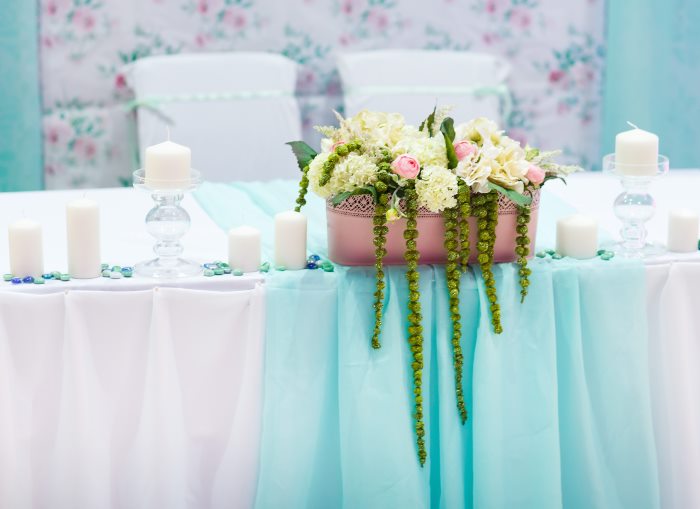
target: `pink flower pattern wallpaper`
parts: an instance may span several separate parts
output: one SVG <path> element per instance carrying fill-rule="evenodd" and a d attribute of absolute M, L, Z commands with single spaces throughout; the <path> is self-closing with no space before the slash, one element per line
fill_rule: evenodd
<path fill-rule="evenodd" d="M 335 56 L 340 52 L 390 48 L 473 51 L 503 55 L 510 61 L 513 71 L 508 83 L 513 96 L 513 109 L 507 130 L 512 137 L 543 147 L 563 147 L 567 159 L 589 168 L 597 165 L 600 131 L 601 82 L 604 54 L 604 6 L 602 0 L 433 0 L 429 3 L 413 0 L 48 0 L 41 0 L 41 70 L 43 75 L 44 151 L 46 185 L 47 189 L 128 185 L 135 165 L 133 150 L 135 135 L 127 106 L 131 98 L 123 68 L 139 58 L 162 54 L 245 50 L 277 52 L 299 63 L 297 90 L 305 136 L 311 143 L 317 139 L 312 125 L 334 123 L 332 109 L 342 108 L 342 88 L 335 66 Z"/>

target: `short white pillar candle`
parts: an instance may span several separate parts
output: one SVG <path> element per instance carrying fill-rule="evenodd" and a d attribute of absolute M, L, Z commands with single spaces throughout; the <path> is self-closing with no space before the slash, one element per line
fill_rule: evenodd
<path fill-rule="evenodd" d="M 231 229 L 228 233 L 229 259 L 229 264 L 232 269 L 239 269 L 244 272 L 253 272 L 259 269 L 261 261 L 261 235 L 259 230 L 250 226 L 240 226 Z"/>
<path fill-rule="evenodd" d="M 615 166 L 617 171 L 623 174 L 633 176 L 652 176 L 656 174 L 658 169 L 658 149 L 659 139 L 657 135 L 635 127 L 636 128 L 617 134 L 615 142 Z"/>
<path fill-rule="evenodd" d="M 191 149 L 168 140 L 162 143 L 147 147 L 145 152 L 144 173 L 146 186 L 157 189 L 175 189 L 188 187 L 191 177 Z"/>
<path fill-rule="evenodd" d="M 66 225 L 67 241 L 68 271 L 72 277 L 80 279 L 96 278 L 101 276 L 100 222 L 100 213 L 98 204 L 94 201 L 86 198 L 81 198 L 68 203 L 66 207 Z"/>
<path fill-rule="evenodd" d="M 10 225 L 8 231 L 9 249 L 10 269 L 13 275 L 17 277 L 24 277 L 29 276 L 38 277 L 43 274 L 43 251 L 42 230 L 40 224 L 29 219 L 21 219 Z"/>
<path fill-rule="evenodd" d="M 557 220 L 557 252 L 564 256 L 580 259 L 592 258 L 596 256 L 598 248 L 598 224 L 596 220 L 588 216 L 578 214 Z"/>
<path fill-rule="evenodd" d="M 307 231 L 307 219 L 303 214 L 293 211 L 288 211 L 275 214 L 275 244 L 274 248 L 275 254 L 275 264 L 278 266 L 285 266 L 287 269 L 296 270 L 305 268 L 307 257 L 306 253 Z"/>
<path fill-rule="evenodd" d="M 668 247 L 669 251 L 678 252 L 692 252 L 698 250 L 698 240 L 699 216 L 697 212 L 689 209 L 676 209 L 670 211 L 668 225 Z"/>

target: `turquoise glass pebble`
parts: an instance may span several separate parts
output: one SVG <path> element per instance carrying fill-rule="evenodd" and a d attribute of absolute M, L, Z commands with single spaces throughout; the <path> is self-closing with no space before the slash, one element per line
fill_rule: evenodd
<path fill-rule="evenodd" d="M 127 278 L 131 278 L 133 275 L 133 271 L 126 271 L 122 270 L 121 274 L 122 272 L 123 277 Z"/>
<path fill-rule="evenodd" d="M 559 260 L 563 258 L 564 257 L 560 254 L 555 252 L 555 253 L 551 255 L 552 259 Z"/>
<path fill-rule="evenodd" d="M 215 275 L 214 270 L 213 270 L 209 268 L 205 268 L 203 272 L 203 275 L 207 277 L 210 277 Z"/>
<path fill-rule="evenodd" d="M 51 273 L 45 273 L 47 274 L 43 274 L 42 277 L 45 280 L 49 280 L 54 279 L 54 275 Z"/>
<path fill-rule="evenodd" d="M 12 280 L 14 276 L 11 274 L 4 274 L 3 277 L 4 281 L 10 281 Z"/>
<path fill-rule="evenodd" d="M 243 271 L 240 269 L 234 269 L 232 272 L 233 275 L 236 276 L 241 276 L 243 275 Z"/>
<path fill-rule="evenodd" d="M 110 274 L 110 279 L 119 279 L 123 278 L 121 271 L 112 271 Z"/>
<path fill-rule="evenodd" d="M 53 271 L 52 273 L 53 279 L 60 280 L 62 275 L 61 273 L 57 271 Z"/>
<path fill-rule="evenodd" d="M 103 270 L 103 271 L 110 268 L 109 264 L 105 263 L 102 263 L 101 266 L 101 270 Z"/>
<path fill-rule="evenodd" d="M 228 263 L 224 262 L 218 262 L 218 267 L 224 269 L 230 268 L 230 265 Z"/>
<path fill-rule="evenodd" d="M 34 284 L 43 284 L 45 283 L 45 279 L 42 277 L 38 277 L 34 279 Z"/>
<path fill-rule="evenodd" d="M 215 268 L 217 269 L 213 269 L 216 276 L 217 275 L 223 275 L 224 273 L 224 269 L 222 268 Z"/>
<path fill-rule="evenodd" d="M 600 256 L 606 253 L 607 251 L 604 249 L 599 249 L 596 254 L 598 255 L 596 256 Z"/>
<path fill-rule="evenodd" d="M 548 255 L 547 254 L 545 251 L 541 251 L 536 253 L 536 256 L 540 258 L 544 258 Z"/>
<path fill-rule="evenodd" d="M 270 264 L 269 262 L 265 262 L 261 264 L 260 268 L 260 272 L 265 272 L 263 273 L 269 272 L 270 268 Z"/>
<path fill-rule="evenodd" d="M 216 260 L 213 262 L 212 263 L 218 266 L 220 266 L 223 262 L 219 260 Z"/>
<path fill-rule="evenodd" d="M 122 267 L 117 265 L 113 266 L 111 268 L 112 273 L 113 272 L 121 272 Z"/>
<path fill-rule="evenodd" d="M 280 265 L 276 267 L 276 270 L 279 271 L 286 271 L 286 266 L 282 265 Z"/>
<path fill-rule="evenodd" d="M 102 272 L 102 276 L 108 278 L 110 277 L 111 271 L 108 269 L 104 269 Z"/>
<path fill-rule="evenodd" d="M 601 259 L 607 261 L 611 260 L 614 256 L 614 253 L 612 252 L 607 251 L 600 255 L 600 257 Z"/>
<path fill-rule="evenodd" d="M 227 267 L 222 269 L 224 274 L 230 274 L 232 273 L 232 269 L 229 267 Z"/>
<path fill-rule="evenodd" d="M 326 264 L 323 264 L 321 267 L 323 271 L 328 272 L 334 272 L 334 266 L 330 263 Z"/>
<path fill-rule="evenodd" d="M 557 253 L 556 252 L 554 249 L 549 249 L 545 250 L 545 253 L 549 255 L 553 255 Z"/>
<path fill-rule="evenodd" d="M 66 281 L 70 281 L 71 277 L 69 274 L 61 274 L 60 276 L 60 280 L 65 282 Z"/>

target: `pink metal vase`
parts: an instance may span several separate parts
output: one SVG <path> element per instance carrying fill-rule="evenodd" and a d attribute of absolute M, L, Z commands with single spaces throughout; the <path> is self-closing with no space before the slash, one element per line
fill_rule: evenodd
<path fill-rule="evenodd" d="M 353 266 L 367 266 L 375 264 L 373 224 L 374 204 L 371 195 L 357 195 L 348 198 L 336 207 L 327 202 L 327 221 L 329 252 L 329 258 L 335 263 Z M 421 209 L 417 219 L 419 235 L 417 242 L 421 264 L 446 264 L 447 255 L 444 245 L 444 220 L 442 215 Z M 504 196 L 499 196 L 499 212 L 494 253 L 494 262 L 515 262 L 517 206 Z M 387 254 L 384 259 L 385 265 L 399 265 L 404 264 L 405 241 L 403 235 L 406 225 L 405 218 L 388 223 L 389 230 L 386 244 Z M 528 232 L 531 248 L 531 258 L 535 243 L 539 201 L 540 196 L 538 191 L 533 194 L 531 209 L 531 216 Z M 477 253 L 475 248 L 477 240 L 476 218 L 470 216 L 470 244 L 473 248 L 471 253 L 470 262 L 476 262 Z"/>

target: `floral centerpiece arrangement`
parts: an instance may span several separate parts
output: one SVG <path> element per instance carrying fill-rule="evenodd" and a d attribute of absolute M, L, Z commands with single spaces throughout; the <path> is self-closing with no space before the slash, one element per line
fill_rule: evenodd
<path fill-rule="evenodd" d="M 386 254 L 387 224 L 401 217 L 406 218 L 404 258 L 409 289 L 408 342 L 413 356 L 414 404 L 415 429 L 420 465 L 426 461 L 422 399 L 423 335 L 418 266 L 419 262 L 417 217 L 420 209 L 443 214 L 445 230 L 444 244 L 447 254 L 446 272 L 452 327 L 452 339 L 457 408 L 462 422 L 467 420 L 462 384 L 461 326 L 459 309 L 460 273 L 467 270 L 471 249 L 475 248 L 490 305 L 489 310 L 494 333 L 502 333 L 501 315 L 492 267 L 497 224 L 499 195 L 503 195 L 516 204 L 518 210 L 515 255 L 518 262 L 522 300 L 528 292 L 530 270 L 527 266 L 530 249 L 528 233 L 532 197 L 547 180 L 562 177 L 579 168 L 555 164 L 552 159 L 558 152 L 543 152 L 520 143 L 506 136 L 493 121 L 481 117 L 455 126 L 446 109 L 433 111 L 420 126 L 407 125 L 401 114 L 364 111 L 346 119 L 338 115 L 339 127 L 320 126 L 316 128 L 323 136 L 320 154 L 303 142 L 290 142 L 302 172 L 296 211 L 305 206 L 308 189 L 337 206 L 353 195 L 366 194 L 371 196 L 375 205 L 373 223 L 376 275 L 376 290 L 374 297 L 375 322 L 371 342 L 372 348 L 380 348 L 385 283 L 383 258 Z M 469 244 L 470 215 L 476 219 L 477 233 L 476 247 Z"/>

